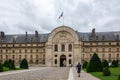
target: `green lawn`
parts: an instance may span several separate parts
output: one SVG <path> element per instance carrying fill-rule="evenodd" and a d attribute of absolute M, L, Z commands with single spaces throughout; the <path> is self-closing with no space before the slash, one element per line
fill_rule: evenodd
<path fill-rule="evenodd" d="M 116 76 L 120 74 L 120 67 L 117 68 L 110 68 L 111 74 L 111 76 L 103 76 L 103 73 L 101 72 L 93 72 L 89 74 L 91 74 L 96 77 L 97 77 L 102 80 L 118 80 L 118 76 Z"/>
<path fill-rule="evenodd" d="M 3 70 L 6 71 L 12 71 L 7 67 L 3 67 Z M 16 68 L 16 70 L 22 70 L 22 68 Z"/>

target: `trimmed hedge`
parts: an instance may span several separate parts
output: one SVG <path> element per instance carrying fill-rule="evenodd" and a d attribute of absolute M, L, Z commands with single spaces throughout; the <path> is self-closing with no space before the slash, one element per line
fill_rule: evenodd
<path fill-rule="evenodd" d="M 86 61 L 84 61 L 83 66 L 83 68 L 86 68 L 88 64 L 88 62 Z"/>
<path fill-rule="evenodd" d="M 15 65 L 13 60 L 9 59 L 8 64 L 7 64 L 9 68 L 9 69 L 14 70 L 16 69 Z"/>
<path fill-rule="evenodd" d="M 106 76 L 110 76 L 111 74 L 111 73 L 108 67 L 105 67 L 103 70 L 103 75 Z"/>
<path fill-rule="evenodd" d="M 105 67 L 109 67 L 109 65 L 107 60 L 103 60 L 102 63 L 103 69 Z"/>
<path fill-rule="evenodd" d="M 5 67 L 9 67 L 9 60 L 5 60 L 4 64 L 2 65 Z"/>
<path fill-rule="evenodd" d="M 102 64 L 100 59 L 96 53 L 94 53 L 92 57 L 87 66 L 87 72 L 102 72 L 103 70 Z"/>
<path fill-rule="evenodd" d="M 113 60 L 112 63 L 113 67 L 118 67 L 118 60 Z"/>
<path fill-rule="evenodd" d="M 0 72 L 3 72 L 3 67 L 1 63 L 0 64 Z"/>
<path fill-rule="evenodd" d="M 120 80 L 120 75 L 118 75 L 118 80 Z"/>
<path fill-rule="evenodd" d="M 25 58 L 21 61 L 20 66 L 20 68 L 27 69 L 29 68 L 27 60 Z"/>

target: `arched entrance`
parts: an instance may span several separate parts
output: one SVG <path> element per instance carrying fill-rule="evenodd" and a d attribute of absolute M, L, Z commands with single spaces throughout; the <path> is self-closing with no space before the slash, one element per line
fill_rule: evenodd
<path fill-rule="evenodd" d="M 66 66 L 66 56 L 65 55 L 61 55 L 60 58 L 60 67 Z"/>

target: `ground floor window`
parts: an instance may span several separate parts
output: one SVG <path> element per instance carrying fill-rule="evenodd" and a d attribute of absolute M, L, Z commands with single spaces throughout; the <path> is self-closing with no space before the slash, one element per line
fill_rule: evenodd
<path fill-rule="evenodd" d="M 70 58 L 69 60 L 69 64 L 73 63 L 72 62 Z"/>
<path fill-rule="evenodd" d="M 57 60 L 56 58 L 54 63 L 57 64 Z"/>
<path fill-rule="evenodd" d="M 40 61 L 36 60 L 36 64 L 38 64 L 38 62 Z"/>

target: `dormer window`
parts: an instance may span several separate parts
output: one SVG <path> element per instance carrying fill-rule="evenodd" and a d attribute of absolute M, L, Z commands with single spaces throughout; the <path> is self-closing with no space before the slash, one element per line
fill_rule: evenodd
<path fill-rule="evenodd" d="M 96 36 L 96 40 L 98 40 L 98 36 Z"/>
<path fill-rule="evenodd" d="M 108 44 L 111 45 L 111 43 Z"/>
<path fill-rule="evenodd" d="M 119 35 L 115 36 L 117 37 L 117 40 L 119 40 Z"/>
<path fill-rule="evenodd" d="M 119 43 L 117 43 L 117 46 L 119 46 Z"/>
<path fill-rule="evenodd" d="M 102 40 L 106 39 L 105 38 L 104 34 L 102 37 Z"/>

